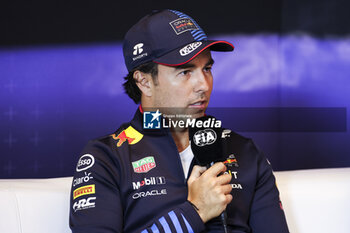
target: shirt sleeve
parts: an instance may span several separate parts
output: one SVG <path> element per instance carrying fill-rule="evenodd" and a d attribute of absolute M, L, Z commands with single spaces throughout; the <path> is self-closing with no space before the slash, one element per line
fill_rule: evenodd
<path fill-rule="evenodd" d="M 250 221 L 249 223 L 252 229 L 252 233 L 287 233 L 289 232 L 281 201 L 279 197 L 279 192 L 277 188 L 275 178 L 270 164 L 263 154 L 258 151 L 258 178 L 251 208 Z"/>
<path fill-rule="evenodd" d="M 123 208 L 123 204 L 121 200 L 121 193 L 119 185 L 120 173 L 122 169 L 112 158 L 112 152 L 108 146 L 101 142 L 97 141 L 92 141 L 84 149 L 78 161 L 72 184 L 70 202 L 70 215 L 69 224 L 73 233 L 116 233 L 123 232 L 125 221 L 132 221 L 132 219 L 124 219 Z M 187 201 L 169 210 L 166 210 L 162 213 L 156 213 L 154 219 L 150 222 L 134 222 L 139 230 L 135 231 L 144 233 L 149 232 L 202 232 L 205 228 L 204 224 L 198 214 Z"/>
<path fill-rule="evenodd" d="M 71 229 L 73 233 L 111 233 L 122 232 L 123 220 L 123 216 L 122 205 L 120 201 L 120 191 L 117 182 L 119 176 L 115 169 L 111 166 L 114 162 L 105 154 L 108 154 L 108 148 L 99 142 L 90 142 L 83 151 L 78 161 L 71 189 L 70 204 L 70 217 L 69 221 Z"/>
<path fill-rule="evenodd" d="M 167 211 L 160 216 L 154 219 L 155 220 L 140 232 L 142 233 L 167 233 L 178 232 L 199 233 L 205 231 L 205 226 L 198 214 L 190 203 L 187 201 L 170 211 Z"/>

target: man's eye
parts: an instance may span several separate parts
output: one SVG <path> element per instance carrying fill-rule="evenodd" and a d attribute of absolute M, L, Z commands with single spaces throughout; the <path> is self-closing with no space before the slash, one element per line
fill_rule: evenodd
<path fill-rule="evenodd" d="M 205 66 L 204 71 L 208 72 L 212 70 L 212 69 L 211 65 L 210 67 L 206 67 Z"/>
<path fill-rule="evenodd" d="M 191 71 L 189 70 L 185 70 L 181 72 L 180 71 L 180 75 L 185 75 L 185 76 L 189 74 L 190 74 Z"/>

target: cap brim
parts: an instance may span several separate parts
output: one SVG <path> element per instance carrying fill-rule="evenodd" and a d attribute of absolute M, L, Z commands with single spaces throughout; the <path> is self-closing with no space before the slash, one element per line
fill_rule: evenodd
<path fill-rule="evenodd" d="M 234 50 L 234 46 L 230 43 L 226 41 L 220 41 L 208 40 L 206 41 L 201 41 L 201 45 L 196 48 L 192 51 L 186 55 L 181 55 L 180 50 L 186 47 L 186 46 L 176 49 L 154 60 L 153 61 L 153 62 L 164 65 L 169 66 L 179 66 L 188 63 L 206 49 L 209 48 L 213 51 L 222 51 L 220 52 L 232 51 Z"/>

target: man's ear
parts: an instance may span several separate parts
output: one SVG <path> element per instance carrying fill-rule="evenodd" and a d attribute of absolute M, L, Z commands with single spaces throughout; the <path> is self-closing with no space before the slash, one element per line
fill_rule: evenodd
<path fill-rule="evenodd" d="M 135 80 L 136 84 L 141 91 L 144 95 L 149 97 L 152 96 L 151 83 L 153 81 L 151 75 L 149 74 L 144 73 L 138 70 L 136 70 L 133 75 L 133 77 Z"/>

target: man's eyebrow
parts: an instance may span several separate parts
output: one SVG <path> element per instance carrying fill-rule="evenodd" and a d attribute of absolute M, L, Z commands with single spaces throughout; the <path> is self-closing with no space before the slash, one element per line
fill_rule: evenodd
<path fill-rule="evenodd" d="M 213 60 L 215 59 L 211 58 L 210 59 L 206 65 L 207 66 L 213 65 L 215 61 Z"/>
<path fill-rule="evenodd" d="M 196 65 L 189 63 L 188 63 L 178 66 L 173 67 L 177 70 L 185 69 L 190 68 L 196 67 L 194 66 Z"/>
<path fill-rule="evenodd" d="M 195 67 L 195 65 L 190 63 L 187 63 L 182 65 L 174 67 L 176 70 L 187 69 L 187 68 L 191 68 Z M 211 57 L 210 60 L 206 63 L 205 67 L 208 66 L 213 65 L 214 63 L 214 61 Z"/>

